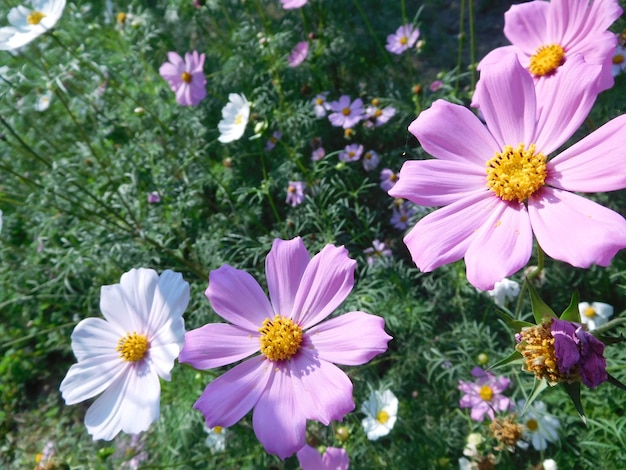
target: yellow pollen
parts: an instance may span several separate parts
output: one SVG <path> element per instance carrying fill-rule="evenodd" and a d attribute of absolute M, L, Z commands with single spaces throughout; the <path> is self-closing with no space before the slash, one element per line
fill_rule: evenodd
<path fill-rule="evenodd" d="M 401 215 L 400 217 L 400 221 L 403 222 L 407 222 L 408 218 L 406 215 Z"/>
<path fill-rule="evenodd" d="M 538 429 L 538 425 L 537 421 L 533 419 L 529 419 L 526 423 L 526 427 L 529 428 L 527 429 L 534 432 L 535 431 Z"/>
<path fill-rule="evenodd" d="M 520 144 L 515 149 L 509 145 L 505 146 L 502 152 L 496 152 L 494 157 L 486 163 L 487 181 L 487 186 L 502 199 L 508 201 L 516 200 L 521 203 L 543 186 L 547 176 L 546 159 L 542 153 L 535 153 L 535 145 L 531 144 L 526 151 L 524 144 Z"/>
<path fill-rule="evenodd" d="M 349 116 L 351 113 L 351 111 L 349 107 L 345 108 L 342 109 L 342 114 L 345 116 Z"/>
<path fill-rule="evenodd" d="M 186 71 L 181 74 L 181 79 L 186 83 L 191 83 L 192 81 L 192 75 Z"/>
<path fill-rule="evenodd" d="M 406 45 L 408 42 L 408 38 L 406 36 L 402 36 L 399 41 L 401 45 Z"/>
<path fill-rule="evenodd" d="M 322 98 L 317 98 L 316 100 L 316 104 L 319 105 L 323 105 L 324 101 Z"/>
<path fill-rule="evenodd" d="M 261 352 L 271 361 L 277 361 L 288 360 L 298 352 L 301 346 L 303 334 L 302 329 L 290 319 L 277 314 L 272 321 L 268 318 L 264 320 L 263 325 L 259 330 L 261 334 L 260 338 Z"/>
<path fill-rule="evenodd" d="M 131 333 L 128 333 L 118 341 L 118 344 L 116 349 L 120 354 L 121 358 L 128 362 L 135 362 L 144 358 L 150 346 L 149 342 L 146 336 L 135 332 Z"/>
<path fill-rule="evenodd" d="M 46 16 L 45 14 L 39 11 L 33 11 L 27 16 L 27 20 L 28 24 L 33 25 L 38 25 L 42 19 Z"/>
<path fill-rule="evenodd" d="M 241 114 L 237 114 L 234 121 L 234 124 L 239 125 L 243 123 L 243 118 Z"/>
<path fill-rule="evenodd" d="M 366 152 L 365 156 L 364 154 L 364 159 L 366 160 L 370 160 L 372 158 L 372 154 L 370 152 Z"/>
<path fill-rule="evenodd" d="M 374 113 L 375 118 L 376 117 L 380 117 L 383 114 L 382 111 L 383 110 L 377 109 L 376 110 Z"/>
<path fill-rule="evenodd" d="M 355 156 L 355 152 L 353 151 L 349 151 L 348 154 L 349 157 L 352 158 Z"/>
<path fill-rule="evenodd" d="M 596 312 L 594 308 L 590 306 L 584 310 L 583 314 L 588 318 L 592 318 L 596 316 Z"/>
<path fill-rule="evenodd" d="M 555 44 L 551 44 L 549 45 L 539 47 L 534 55 L 531 56 L 529 68 L 530 73 L 538 77 L 547 75 L 555 71 L 564 61 L 565 52 L 562 46 Z"/>
<path fill-rule="evenodd" d="M 389 178 L 390 180 L 390 181 L 394 182 L 398 180 L 398 176 L 394 173 L 392 174 L 391 174 Z"/>
<path fill-rule="evenodd" d="M 482 400 L 487 401 L 491 401 L 493 397 L 494 393 L 491 387 L 487 385 L 483 385 L 479 390 L 479 395 Z"/>
<path fill-rule="evenodd" d="M 371 104 L 376 107 L 378 107 L 380 103 L 380 100 L 378 98 L 374 98 L 371 100 Z"/>
<path fill-rule="evenodd" d="M 221 426 L 216 426 L 213 428 L 213 432 L 217 434 L 221 434 L 223 430 L 223 427 Z"/>
<path fill-rule="evenodd" d="M 379 411 L 376 417 L 376 419 L 379 423 L 384 424 L 389 420 L 389 413 L 383 410 L 382 410 L 380 411 Z"/>
<path fill-rule="evenodd" d="M 620 54 L 616 54 L 612 59 L 612 63 L 616 65 L 622 64 L 624 61 L 625 60 L 624 55 Z"/>

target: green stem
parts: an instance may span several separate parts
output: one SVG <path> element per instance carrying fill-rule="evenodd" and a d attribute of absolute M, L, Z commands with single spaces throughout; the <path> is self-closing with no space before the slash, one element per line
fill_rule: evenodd
<path fill-rule="evenodd" d="M 514 318 L 519 319 L 520 317 L 524 298 L 525 294 L 528 289 L 528 283 L 533 281 L 540 275 L 544 268 L 545 260 L 545 255 L 542 249 L 538 243 L 536 243 L 537 257 L 537 265 L 535 269 L 526 276 L 522 284 L 519 295 L 517 301 Z"/>
<path fill-rule="evenodd" d="M 382 45 L 377 36 L 358 0 L 353 0 L 353 2 L 367 28 L 370 35 L 374 40 L 377 46 L 388 65 L 393 65 L 392 61 L 389 55 Z"/>

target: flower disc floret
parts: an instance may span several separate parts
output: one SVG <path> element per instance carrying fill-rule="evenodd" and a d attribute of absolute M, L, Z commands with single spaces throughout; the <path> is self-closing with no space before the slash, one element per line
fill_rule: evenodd
<path fill-rule="evenodd" d="M 116 350 L 124 361 L 131 362 L 136 362 L 143 359 L 146 355 L 150 346 L 148 339 L 146 335 L 134 333 L 128 333 L 118 341 Z"/>
<path fill-rule="evenodd" d="M 38 11 L 33 11 L 27 16 L 27 20 L 28 24 L 33 25 L 38 25 L 41 21 L 46 15 L 42 12 Z"/>
<path fill-rule="evenodd" d="M 259 330 L 261 334 L 260 341 L 261 346 L 260 351 L 272 362 L 291 359 L 300 349 L 302 343 L 303 333 L 302 329 L 290 319 L 276 314 L 273 319 L 267 318 Z"/>
<path fill-rule="evenodd" d="M 546 159 L 542 153 L 536 153 L 535 145 L 531 144 L 526 150 L 524 144 L 520 143 L 516 149 L 509 145 L 505 146 L 502 152 L 496 152 L 494 157 L 486 163 L 487 170 L 487 186 L 503 200 L 523 202 L 535 192 L 544 185 L 547 176 Z"/>
<path fill-rule="evenodd" d="M 384 410 L 380 410 L 382 411 L 379 411 L 376 417 L 376 419 L 379 423 L 384 424 L 389 420 L 390 416 L 388 412 Z"/>
<path fill-rule="evenodd" d="M 538 48 L 535 54 L 531 56 L 530 60 L 529 69 L 530 73 L 538 77 L 546 76 L 554 72 L 557 68 L 563 64 L 565 55 L 563 47 L 558 44 L 549 44 L 551 45 L 542 46 Z"/>
<path fill-rule="evenodd" d="M 485 401 L 491 401 L 493 397 L 494 393 L 492 388 L 488 385 L 484 385 L 480 387 L 479 392 L 478 392 L 480 397 Z"/>
<path fill-rule="evenodd" d="M 554 338 L 551 333 L 550 326 L 550 322 L 545 322 L 534 327 L 523 328 L 520 334 L 520 342 L 515 348 L 523 355 L 524 361 L 523 370 L 533 373 L 539 379 L 544 378 L 553 385 L 559 382 L 573 382 L 574 378 L 569 374 L 564 374 L 560 372 L 558 367 L 554 345 Z"/>

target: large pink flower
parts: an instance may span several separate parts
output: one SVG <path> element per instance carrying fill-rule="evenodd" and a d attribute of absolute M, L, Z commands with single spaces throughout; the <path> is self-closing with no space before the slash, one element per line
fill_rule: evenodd
<path fill-rule="evenodd" d="M 355 262 L 348 257 L 345 248 L 328 245 L 311 260 L 301 238 L 288 241 L 276 239 L 265 263 L 270 301 L 256 281 L 247 273 L 227 265 L 211 272 L 206 294 L 217 314 L 232 323 L 209 324 L 187 333 L 179 360 L 198 369 L 208 369 L 236 362 L 258 352 L 262 353 L 239 364 L 209 384 L 194 406 L 203 412 L 208 427 L 231 427 L 253 408 L 253 426 L 256 436 L 268 452 L 286 458 L 305 446 L 306 419 L 314 419 L 328 425 L 331 420 L 340 420 L 355 407 L 352 395 L 352 383 L 344 372 L 332 363 L 358 365 L 385 351 L 390 337 L 384 331 L 384 319 L 356 310 L 319 324 L 343 302 L 353 287 Z"/>
<path fill-rule="evenodd" d="M 408 161 L 403 165 L 398 181 L 388 194 L 425 206 L 446 206 L 429 214 L 418 222 L 404 240 L 417 266 L 423 271 L 431 271 L 442 265 L 465 258 L 468 281 L 479 289 L 488 290 L 497 282 L 521 269 L 531 257 L 533 233 L 542 249 L 551 257 L 585 269 L 594 263 L 607 266 L 617 251 L 626 247 L 626 222 L 622 216 L 575 193 L 608 191 L 626 188 L 626 172 L 623 155 L 626 144 L 626 116 L 617 117 L 559 155 L 547 160 L 579 127 L 593 104 L 595 96 L 594 76 L 582 73 L 586 67 L 581 55 L 574 56 L 563 65 L 562 74 L 546 83 L 545 97 L 551 97 L 538 109 L 533 80 L 513 55 L 506 55 L 499 65 L 483 70 L 477 89 L 482 97 L 480 107 L 486 126 L 467 108 L 440 100 L 418 116 L 408 129 L 436 160 Z"/>
<path fill-rule="evenodd" d="M 598 92 L 612 87 L 613 81 L 611 70 L 613 56 L 617 42 L 616 35 L 607 30 L 612 23 L 621 16 L 622 10 L 616 0 L 552 0 L 548 2 L 541 0 L 535 0 L 530 2 L 514 5 L 505 13 L 504 34 L 513 45 L 495 49 L 484 58 L 479 68 L 486 63 L 499 61 L 504 54 L 514 52 L 522 65 L 538 78 L 538 84 L 541 88 L 541 77 L 550 77 L 559 73 L 561 66 L 575 54 L 582 54 L 586 62 L 601 67 Z"/>

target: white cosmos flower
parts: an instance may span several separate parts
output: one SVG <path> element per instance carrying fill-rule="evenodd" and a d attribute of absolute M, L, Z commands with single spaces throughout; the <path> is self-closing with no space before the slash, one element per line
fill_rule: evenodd
<path fill-rule="evenodd" d="M 226 441 L 227 429 L 220 426 L 216 426 L 212 428 L 205 427 L 205 431 L 208 434 L 205 442 L 212 452 L 223 452 L 226 447 Z"/>
<path fill-rule="evenodd" d="M 101 394 L 88 410 L 85 417 L 85 422 L 88 432 L 96 439 L 112 440 L 120 431 L 130 434 L 136 434 L 146 430 L 160 415 L 160 377 L 169 381 L 171 377 L 170 372 L 184 344 L 184 321 L 182 317 L 189 301 L 189 284 L 183 280 L 181 274 L 166 269 L 160 276 L 153 270 L 141 268 L 123 274 L 119 284 L 103 286 L 101 290 L 100 308 L 105 318 L 88 318 L 81 321 L 72 332 L 72 348 L 79 363 L 72 365 L 59 388 L 67 405 L 71 405 Z"/>
<path fill-rule="evenodd" d="M 398 400 L 394 394 L 389 389 L 384 391 L 372 391 L 368 400 L 362 405 L 361 410 L 366 416 L 362 421 L 362 425 L 366 433 L 369 440 L 375 440 L 388 434 L 394 426 L 397 418 Z"/>
<path fill-rule="evenodd" d="M 587 302 L 582 302 L 578 304 L 581 321 L 582 323 L 587 325 L 589 330 L 591 331 L 608 322 L 610 317 L 614 314 L 614 307 L 606 303 L 598 302 L 594 302 L 590 304 Z"/>
<path fill-rule="evenodd" d="M 508 300 L 509 301 L 513 301 L 519 294 L 520 288 L 519 284 L 515 281 L 511 280 L 507 278 L 505 278 L 500 281 L 496 282 L 493 289 L 487 291 L 487 294 L 494 299 L 495 304 L 501 307 L 505 307 Z"/>
<path fill-rule="evenodd" d="M 15 7 L 10 10 L 7 18 L 11 26 L 4 27 L 0 28 L 0 50 L 14 50 L 26 45 L 36 38 L 52 28 L 57 22 L 61 16 L 67 0 L 31 0 L 32 10 L 22 5 Z"/>
<path fill-rule="evenodd" d="M 245 95 L 241 94 L 231 93 L 229 96 L 229 101 L 222 110 L 222 120 L 218 123 L 218 127 L 220 134 L 218 140 L 223 143 L 231 142 L 240 139 L 244 133 L 247 124 L 249 119 L 250 109 L 250 104 L 246 99 Z"/>
<path fill-rule="evenodd" d="M 523 439 L 531 443 L 534 448 L 538 451 L 542 451 L 546 449 L 549 442 L 555 443 L 558 439 L 558 430 L 560 427 L 560 422 L 554 415 L 547 413 L 545 404 L 541 401 L 534 400 L 524 414 L 520 416 L 520 421 L 524 427 L 523 432 Z M 517 408 L 523 410 L 526 402 L 523 400 L 517 403 Z"/>
<path fill-rule="evenodd" d="M 49 106 L 52 98 L 52 92 L 50 91 L 47 91 L 39 96 L 36 101 L 34 107 L 36 111 L 42 112 L 48 109 Z"/>

